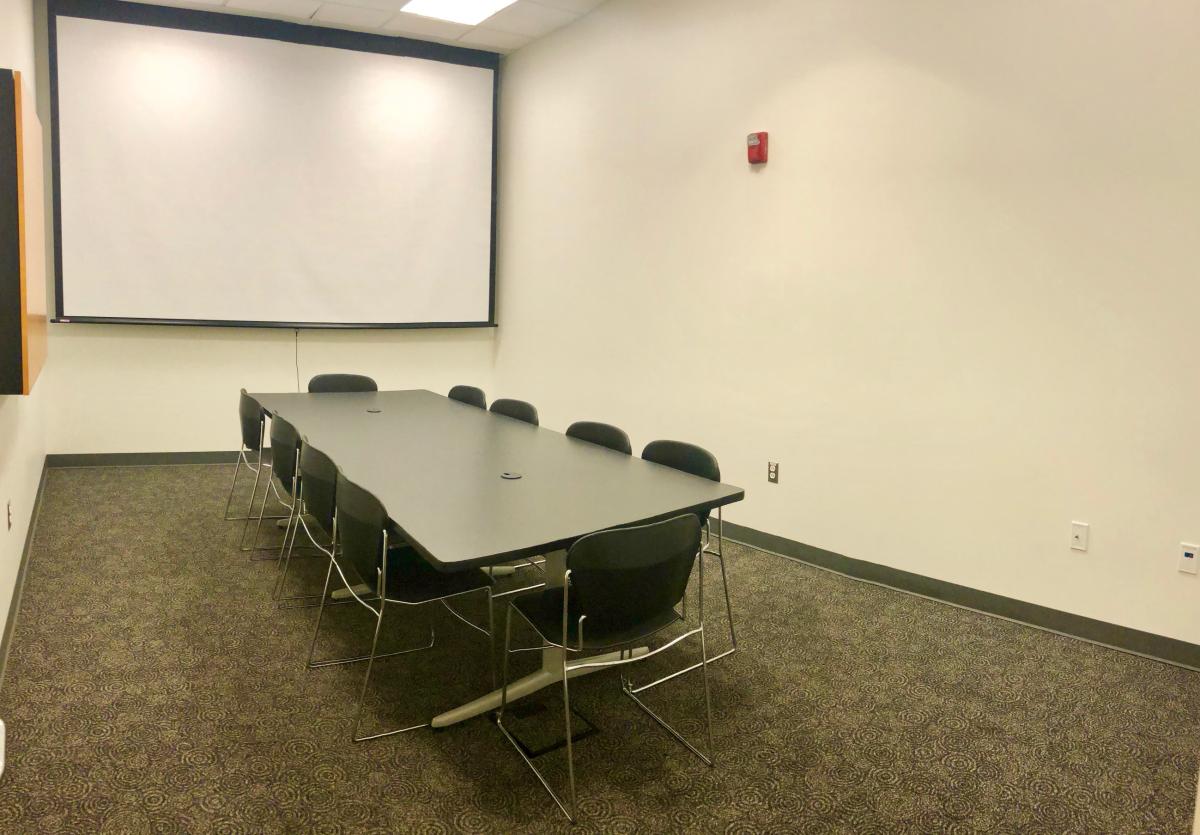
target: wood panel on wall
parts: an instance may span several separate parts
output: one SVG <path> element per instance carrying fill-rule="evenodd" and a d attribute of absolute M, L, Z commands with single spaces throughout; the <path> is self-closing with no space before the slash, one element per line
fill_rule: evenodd
<path fill-rule="evenodd" d="M 45 362 L 47 351 L 47 319 L 42 134 L 32 91 L 25 86 L 20 71 L 2 70 L 0 74 L 0 394 L 29 394 Z"/>

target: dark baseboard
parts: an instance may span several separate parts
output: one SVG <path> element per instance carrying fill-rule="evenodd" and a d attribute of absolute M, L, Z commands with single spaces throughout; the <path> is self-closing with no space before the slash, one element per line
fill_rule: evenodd
<path fill-rule="evenodd" d="M 729 539 L 862 580 L 1043 629 L 1200 671 L 1200 645 L 1121 626 L 986 592 L 866 561 L 851 558 L 747 527 L 725 522 L 723 531 Z"/>
<path fill-rule="evenodd" d="M 236 451 L 216 451 L 212 452 L 160 452 L 68 454 L 52 454 L 46 456 L 46 467 L 50 469 L 86 467 L 175 465 L 182 464 L 231 464 L 236 462 L 238 455 Z"/>
<path fill-rule="evenodd" d="M 15 626 L 20 605 L 34 534 L 40 514 L 48 467 L 44 464 L 34 502 L 26 535 L 6 620 L 3 635 L 0 639 L 0 688 L 3 684 L 11 639 Z"/>

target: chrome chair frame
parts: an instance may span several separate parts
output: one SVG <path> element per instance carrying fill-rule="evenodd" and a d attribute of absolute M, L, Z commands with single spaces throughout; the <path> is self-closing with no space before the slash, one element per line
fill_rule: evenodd
<path fill-rule="evenodd" d="M 253 513 L 253 506 L 261 476 L 264 470 L 268 471 L 272 469 L 271 464 L 263 461 L 263 454 L 260 447 L 257 466 L 250 464 L 245 455 L 246 448 L 243 446 L 239 453 L 239 458 L 235 468 L 234 477 L 226 507 L 225 521 L 240 521 L 244 523 L 242 533 L 239 542 L 239 550 L 247 553 L 256 549 L 245 545 L 245 540 L 250 521 L 257 519 L 260 525 L 263 519 L 270 521 L 283 520 L 290 517 L 282 515 L 263 515 L 265 508 L 261 509 L 257 518 Z M 247 509 L 247 515 L 231 517 L 227 515 L 236 487 L 238 472 L 244 460 L 248 469 L 255 473 L 255 477 Z M 266 498 L 268 488 L 264 488 L 264 505 Z M 268 485 L 271 477 L 268 473 Z"/>
<path fill-rule="evenodd" d="M 281 608 L 298 608 L 282 606 L 285 602 L 298 601 L 316 601 L 318 593 L 280 597 L 285 587 L 291 559 L 295 550 L 295 540 L 298 532 L 302 528 L 312 547 L 317 552 L 310 556 L 318 557 L 323 556 L 331 560 L 335 557 L 334 551 L 335 545 L 332 535 L 328 547 L 319 543 L 307 523 L 304 502 L 304 481 L 300 480 L 296 501 L 298 512 L 289 515 L 289 527 L 285 531 L 284 540 L 281 546 L 280 575 L 272 591 L 272 599 L 278 602 Z M 310 602 L 306 606 L 316 606 L 317 602 Z"/>
<path fill-rule="evenodd" d="M 727 570 L 723 552 L 723 525 L 722 506 L 715 507 L 717 518 L 717 527 L 716 546 L 714 550 L 711 522 L 711 518 L 705 518 L 703 533 L 703 545 L 699 561 L 702 563 L 704 556 L 716 557 L 720 565 L 722 586 L 725 603 L 730 640 L 730 648 L 710 658 L 710 662 L 718 661 L 737 652 L 737 641 L 728 582 Z M 636 692 L 652 687 L 661 682 L 695 669 L 695 664 L 672 675 L 638 689 Z M 686 592 L 681 604 L 682 619 L 687 620 L 687 597 Z M 670 466 L 684 472 L 690 472 L 686 467 L 675 467 L 671 464 L 663 462 L 662 466 Z M 713 477 L 697 473 L 692 473 L 700 477 Z M 697 448 L 706 455 L 712 456 L 707 451 Z M 713 464 L 716 465 L 716 459 L 712 458 Z M 696 445 L 685 444 L 691 448 Z M 718 475 L 714 480 L 720 480 Z M 645 449 L 642 456 L 645 458 Z"/>
<path fill-rule="evenodd" d="M 263 451 L 260 443 L 258 453 L 257 462 L 253 465 L 247 455 L 248 448 L 242 443 L 239 450 L 232 481 L 223 516 L 224 521 L 246 521 L 252 518 L 252 510 L 263 468 L 270 470 L 271 464 L 263 462 Z M 232 500 L 236 490 L 238 476 L 243 463 L 250 472 L 256 474 L 245 516 L 230 516 L 229 512 L 232 505 Z M 264 432 L 260 425 L 260 442 Z"/>
<path fill-rule="evenodd" d="M 717 557 L 720 566 L 731 641 L 731 647 L 709 658 L 708 663 L 713 663 L 737 652 L 737 641 L 732 616 L 725 563 L 723 557 L 723 521 L 721 517 L 721 509 L 717 507 L 718 523 L 717 545 L 714 551 L 711 546 L 712 538 L 709 522 L 705 524 L 702 550 L 697 562 L 702 562 L 704 556 Z M 636 695 L 699 668 L 700 664 L 695 663 L 646 684 L 632 688 L 631 695 Z M 686 594 L 681 607 L 681 619 L 687 621 L 687 601 Z M 703 573 L 701 572 L 700 583 L 703 584 Z"/>
<path fill-rule="evenodd" d="M 709 658 L 710 664 L 737 652 L 737 643 L 728 584 L 726 566 L 723 555 L 723 520 L 720 506 L 716 510 L 718 520 L 717 526 L 716 549 L 712 548 L 711 520 L 706 521 L 704 529 L 704 540 L 699 562 L 706 556 L 716 557 L 719 562 L 731 643 L 730 648 Z M 640 692 L 682 674 L 696 669 L 698 665 L 692 665 L 660 680 L 638 688 L 634 692 Z M 687 619 L 687 599 L 686 594 L 681 607 L 683 620 Z M 703 579 L 701 574 L 701 584 Z"/>
<path fill-rule="evenodd" d="M 271 464 L 263 460 L 264 441 L 266 437 L 265 420 L 260 411 L 259 424 L 259 437 L 257 463 L 252 464 L 247 455 L 249 449 L 245 444 L 244 439 L 239 445 L 238 456 L 223 516 L 224 521 L 242 521 L 248 524 L 249 520 L 254 519 L 253 506 L 263 470 L 271 470 Z M 245 516 L 230 516 L 229 512 L 232 505 L 232 499 L 236 492 L 238 476 L 243 465 L 255 476 Z M 242 540 L 239 544 L 242 550 L 249 550 L 244 547 L 245 529 L 244 525 Z M 267 519 L 282 519 L 282 516 L 272 516 Z"/>
<path fill-rule="evenodd" d="M 335 544 L 331 531 L 329 546 L 322 546 L 309 528 L 306 518 L 307 512 L 304 494 L 308 481 L 302 477 L 303 451 L 309 447 L 307 436 L 301 436 L 297 451 L 294 473 L 298 481 L 298 487 L 294 487 L 296 510 L 295 514 L 289 514 L 288 523 L 281 546 L 280 560 L 277 564 L 281 571 L 272 592 L 272 599 L 278 601 L 279 608 L 298 608 L 302 606 L 284 606 L 284 603 L 298 600 L 313 601 L 319 596 L 315 593 L 307 595 L 295 595 L 279 599 L 285 587 L 291 559 L 295 550 L 295 539 L 299 529 L 303 528 L 311 546 L 316 551 L 310 556 L 333 559 Z M 316 606 L 317 602 L 307 602 L 303 607 Z"/>
<path fill-rule="evenodd" d="M 653 637 L 673 625 L 672 623 L 625 643 L 604 647 L 584 647 L 585 614 L 577 620 L 578 640 L 576 647 L 568 645 L 570 569 L 564 574 L 561 643 L 550 641 L 511 601 L 507 608 L 505 624 L 505 644 L 502 665 L 501 705 L 495 717 L 496 724 L 571 823 L 576 821 L 576 791 L 569 686 L 570 675 L 573 671 L 590 668 L 621 667 L 648 659 L 695 635 L 700 637 L 701 661 L 671 677 L 699 668 L 702 674 L 706 722 L 707 756 L 636 696 L 642 688 L 634 688 L 622 669 L 620 678 L 621 690 L 634 704 L 709 767 L 714 767 L 711 700 L 707 670 L 710 660 L 707 655 L 704 627 L 703 543 L 695 556 L 700 565 L 699 625 L 673 638 L 663 645 L 643 654 L 635 655 L 632 645 Z M 521 744 L 502 722 L 507 707 L 508 663 L 510 654 L 538 648 L 511 648 L 512 612 L 517 612 L 542 639 L 543 645 L 561 649 L 564 706 L 565 744 L 568 766 L 569 804 L 563 800 L 536 766 Z M 569 654 L 615 648 L 621 649 L 617 661 L 584 661 L 573 665 L 568 662 Z"/>
<path fill-rule="evenodd" d="M 299 506 L 298 502 L 300 445 L 297 443 L 291 489 L 291 502 L 285 501 L 276 487 L 273 468 L 267 483 L 261 503 L 251 547 L 246 547 L 244 543 L 250 520 L 246 521 L 243 531 L 241 550 L 252 552 L 272 550 L 274 546 L 268 548 L 258 546 L 263 519 L 287 519 L 283 540 L 280 546 L 280 553 L 275 557 L 252 557 L 252 559 L 281 559 L 288 540 L 288 533 L 291 529 L 293 519 Z M 272 492 L 275 496 L 276 501 L 289 511 L 286 516 L 264 516 L 268 497 Z"/>
<path fill-rule="evenodd" d="M 487 637 L 493 687 L 497 681 L 494 648 L 494 621 L 491 588 L 474 589 L 416 603 L 391 599 L 386 596 L 388 541 L 388 531 L 383 532 L 380 566 L 377 570 L 377 589 L 383 593 L 367 598 L 361 596 L 347 577 L 337 559 L 337 515 L 335 511 L 332 550 L 307 663 L 309 670 L 364 661 L 368 662 L 359 696 L 351 738 L 353 742 L 361 742 L 396 735 L 430 726 L 426 722 L 367 735 L 359 735 L 367 692 L 375 660 L 426 650 L 434 646 L 436 638 L 432 623 L 429 629 L 429 644 L 383 654 L 377 653 L 379 637 L 387 604 L 417 607 L 439 602 L 456 618 Z M 370 652 L 366 655 L 339 659 L 314 660 L 315 652 L 333 570 L 335 566 L 342 582 L 352 598 L 374 614 L 376 621 Z M 489 625 L 486 631 L 463 617 L 448 604 L 449 599 L 479 592 L 486 591 Z"/>

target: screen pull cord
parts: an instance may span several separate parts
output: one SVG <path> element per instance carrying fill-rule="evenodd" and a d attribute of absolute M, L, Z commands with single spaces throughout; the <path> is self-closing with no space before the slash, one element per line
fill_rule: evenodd
<path fill-rule="evenodd" d="M 295 349 L 294 353 L 295 359 L 295 367 L 296 389 L 297 393 L 301 393 L 300 384 L 299 359 L 299 336 L 300 332 L 298 328 L 294 330 L 295 336 Z"/>

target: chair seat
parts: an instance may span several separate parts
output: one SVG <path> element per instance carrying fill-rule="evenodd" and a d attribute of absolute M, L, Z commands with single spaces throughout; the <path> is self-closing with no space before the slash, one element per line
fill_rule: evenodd
<path fill-rule="evenodd" d="M 454 572 L 440 572 L 433 568 L 410 546 L 402 544 L 388 549 L 387 585 L 386 596 L 387 601 L 409 604 L 419 604 L 489 587 L 492 583 L 491 578 L 479 569 Z"/>
<path fill-rule="evenodd" d="M 666 610 L 650 619 L 632 623 L 594 621 L 590 618 L 584 620 L 582 649 L 595 650 L 631 644 L 649 637 L 666 627 L 683 621 L 674 610 Z M 517 596 L 512 603 L 544 639 L 557 644 L 562 640 L 562 588 L 546 588 Z M 578 613 L 568 611 L 568 623 L 567 644 L 569 648 L 579 648 L 578 623 Z"/>

